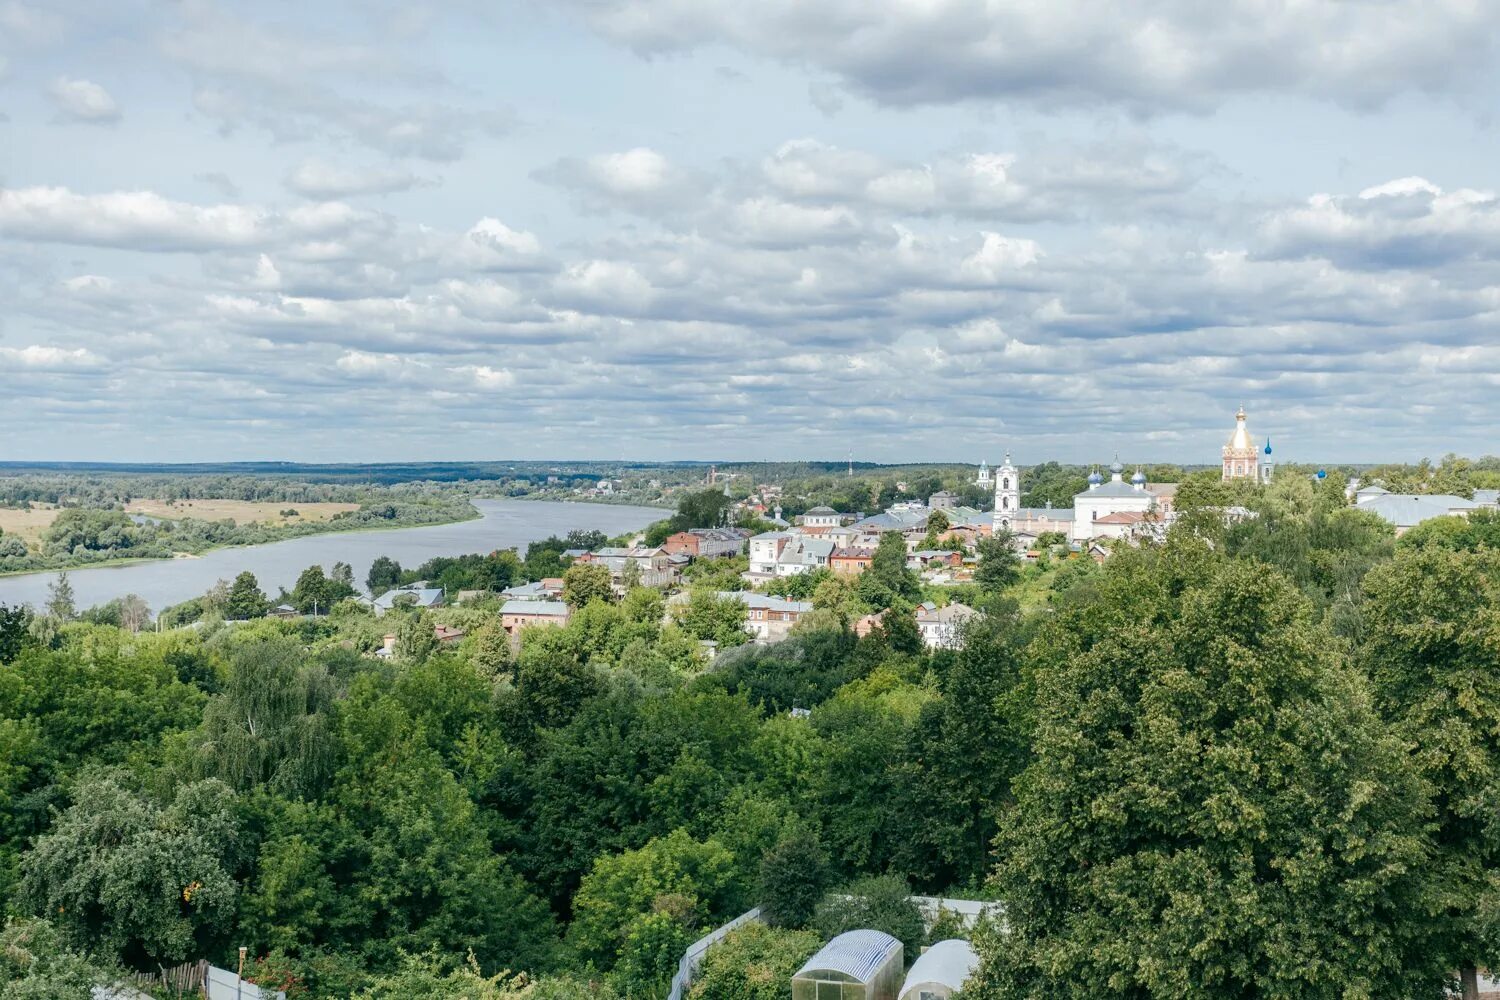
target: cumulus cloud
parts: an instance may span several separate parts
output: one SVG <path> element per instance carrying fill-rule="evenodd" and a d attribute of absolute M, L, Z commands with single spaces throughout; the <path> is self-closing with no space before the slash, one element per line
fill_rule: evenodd
<path fill-rule="evenodd" d="M 105 362 L 100 356 L 83 347 L 69 349 L 50 345 L 31 345 L 21 348 L 0 346 L 0 357 L 8 364 L 25 370 L 61 372 L 97 368 Z"/>
<path fill-rule="evenodd" d="M 384 194 L 410 190 L 423 182 L 410 171 L 387 168 L 354 168 L 335 165 L 319 159 L 307 159 L 298 164 L 285 179 L 286 188 L 304 197 L 320 199 L 336 199 L 359 195 Z"/>
<path fill-rule="evenodd" d="M 1315 195 L 1303 205 L 1274 212 L 1262 225 L 1263 252 L 1272 257 L 1321 257 L 1350 268 L 1432 267 L 1473 258 L 1500 260 L 1500 201 L 1492 191 L 1465 188 L 1447 192 L 1422 177 L 1404 177 L 1367 188 L 1355 196 Z"/>
<path fill-rule="evenodd" d="M 202 206 L 172 200 L 150 191 L 114 192 L 86 196 L 58 186 L 0 190 L 0 236 L 28 240 L 167 252 L 258 247 L 279 243 L 300 243 L 313 254 L 329 246 L 325 241 L 346 235 L 361 225 L 376 225 L 379 218 L 334 201 L 279 213 L 255 206 L 228 204 Z"/>
<path fill-rule="evenodd" d="M 1141 113 L 1210 110 L 1235 94 L 1269 91 L 1331 98 L 1356 107 L 1373 107 L 1409 90 L 1456 91 L 1485 72 L 1500 40 L 1500 8 L 1467 0 L 1442 0 L 1420 5 L 1361 0 L 1338 3 L 1263 4 L 1260 0 L 1230 0 L 1207 7 L 1193 0 L 1156 0 L 1152 4 L 1105 7 L 1083 0 L 1031 4 L 986 0 L 937 0 L 923 4 L 899 0 L 837 0 L 811 5 L 792 0 L 775 0 L 751 6 L 720 0 L 572 0 L 603 34 L 646 54 L 723 44 L 833 73 L 849 87 L 883 104 L 905 106 L 979 99 L 1028 99 L 1043 105 L 1116 105 Z"/>
<path fill-rule="evenodd" d="M 100 85 L 89 80 L 60 77 L 52 82 L 49 92 L 60 117 L 66 120 L 89 124 L 114 124 L 121 119 L 121 111 L 115 99 Z"/>
<path fill-rule="evenodd" d="M 581 158 L 573 157 L 560 159 L 532 175 L 540 181 L 570 190 L 588 206 L 678 213 L 690 210 L 692 200 L 700 194 L 698 179 L 675 165 L 662 153 L 647 147 L 637 147 L 623 151 L 604 153 Z"/>

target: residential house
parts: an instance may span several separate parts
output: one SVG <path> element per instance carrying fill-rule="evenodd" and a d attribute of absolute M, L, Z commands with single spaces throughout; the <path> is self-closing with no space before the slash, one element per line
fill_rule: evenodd
<path fill-rule="evenodd" d="M 650 587 L 666 587 L 677 580 L 677 571 L 668 552 L 660 547 L 633 546 L 629 547 L 604 547 L 578 558 L 576 562 L 598 563 L 609 569 L 612 580 L 617 586 L 621 584 L 626 566 L 633 563 L 639 573 L 639 585 Z"/>
<path fill-rule="evenodd" d="M 513 586 L 502 591 L 500 595 L 503 599 L 526 600 L 548 600 L 560 597 L 563 589 L 563 580 L 559 578 L 544 578 L 539 581 Z"/>
<path fill-rule="evenodd" d="M 928 507 L 933 510 L 950 510 L 958 505 L 958 495 L 950 491 L 943 490 L 931 495 L 928 501 Z"/>
<path fill-rule="evenodd" d="M 761 581 L 806 573 L 829 565 L 829 559 L 836 547 L 833 541 L 796 532 L 778 531 L 762 533 L 749 538 L 750 569 L 745 578 L 754 581 Z"/>
<path fill-rule="evenodd" d="M 721 599 L 738 600 L 747 606 L 746 630 L 759 642 L 764 643 L 778 641 L 785 638 L 791 627 L 797 623 L 803 615 L 813 610 L 813 605 L 809 602 L 790 600 L 776 596 L 743 591 L 731 592 L 719 592 L 717 596 Z"/>
<path fill-rule="evenodd" d="M 283 603 L 274 607 L 267 612 L 267 617 L 282 619 L 290 619 L 300 617 L 300 612 L 292 605 Z"/>
<path fill-rule="evenodd" d="M 867 546 L 849 546 L 836 549 L 829 557 L 828 565 L 833 572 L 844 575 L 857 575 L 869 568 L 872 563 L 875 549 Z"/>
<path fill-rule="evenodd" d="M 1133 538 L 1152 519 L 1150 513 L 1139 511 L 1118 511 L 1094 519 L 1094 538 Z"/>
<path fill-rule="evenodd" d="M 830 507 L 821 505 L 812 508 L 803 514 L 799 520 L 799 525 L 806 534 L 817 534 L 827 529 L 840 527 L 844 522 L 844 516 Z"/>
<path fill-rule="evenodd" d="M 956 568 L 962 566 L 963 556 L 961 552 L 950 550 L 918 550 L 910 555 L 907 560 L 907 566 L 912 569 L 923 570 L 939 566 L 951 567 Z"/>
<path fill-rule="evenodd" d="M 465 630 L 451 626 L 443 625 L 433 625 L 434 638 L 438 645 L 455 645 L 463 640 L 466 635 Z M 397 639 L 397 634 L 393 632 L 384 634 L 381 647 L 376 650 L 374 654 L 377 658 L 388 659 L 394 656 L 394 649 Z"/>
<path fill-rule="evenodd" d="M 526 627 L 539 625 L 550 626 L 565 626 L 570 618 L 571 610 L 567 604 L 558 601 L 510 600 L 505 602 L 500 611 L 502 628 L 509 636 L 516 637 Z"/>
<path fill-rule="evenodd" d="M 1388 492 L 1378 487 L 1367 487 L 1358 491 L 1355 497 L 1358 509 L 1374 513 L 1393 525 L 1398 536 L 1425 520 L 1449 515 L 1466 516 L 1469 511 L 1485 505 L 1455 495 L 1437 494 L 1400 494 Z"/>
<path fill-rule="evenodd" d="M 420 608 L 433 608 L 443 606 L 445 594 L 442 588 L 431 588 L 416 584 L 391 590 L 374 599 L 372 605 L 376 615 L 382 615 L 396 606 Z"/>
<path fill-rule="evenodd" d="M 662 548 L 670 555 L 682 554 L 695 558 L 716 558 L 736 556 L 744 552 L 751 532 L 742 528 L 709 528 L 705 529 L 692 529 L 669 536 L 663 543 Z"/>
<path fill-rule="evenodd" d="M 982 613 L 959 602 L 953 602 L 942 608 L 938 608 L 930 602 L 925 602 L 916 609 L 916 620 L 925 644 L 932 649 L 956 649 L 961 643 L 962 629 L 965 623 Z"/>

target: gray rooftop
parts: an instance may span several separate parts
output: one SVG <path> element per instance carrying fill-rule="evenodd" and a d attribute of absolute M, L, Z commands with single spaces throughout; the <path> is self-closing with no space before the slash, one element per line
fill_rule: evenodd
<path fill-rule="evenodd" d="M 388 591 L 374 600 L 373 606 L 380 609 L 385 610 L 394 607 L 397 598 L 411 597 L 415 599 L 414 606 L 421 607 L 429 607 L 441 600 L 444 592 L 441 588 L 403 588 Z"/>
<path fill-rule="evenodd" d="M 1432 518 L 1447 516 L 1457 511 L 1465 511 L 1473 509 L 1477 506 L 1473 501 L 1453 495 L 1435 494 L 1406 494 L 1387 493 L 1371 497 L 1358 504 L 1357 509 L 1374 513 L 1399 528 L 1410 527 Z"/>
<path fill-rule="evenodd" d="M 762 594 L 746 591 L 717 592 L 717 598 L 740 601 L 750 608 L 765 610 L 801 613 L 806 613 L 814 610 L 811 602 L 789 600 L 778 596 Z"/>
<path fill-rule="evenodd" d="M 522 600 L 508 600 L 502 606 L 499 612 L 503 615 L 532 615 L 552 617 L 565 617 L 569 611 L 567 603 L 552 601 Z"/>

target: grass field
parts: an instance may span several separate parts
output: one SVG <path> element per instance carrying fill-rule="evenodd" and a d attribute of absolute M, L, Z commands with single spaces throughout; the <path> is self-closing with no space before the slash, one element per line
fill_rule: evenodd
<path fill-rule="evenodd" d="M 125 507 L 129 513 L 167 519 L 195 518 L 201 520 L 216 521 L 228 519 L 238 524 L 257 522 L 273 525 L 327 521 L 339 513 L 357 510 L 360 506 L 355 503 L 254 502 L 214 499 L 195 499 L 169 503 L 159 500 L 134 500 Z M 283 510 L 296 510 L 297 516 L 281 516 Z"/>
<path fill-rule="evenodd" d="M 17 535 L 31 544 L 38 542 L 43 531 L 52 523 L 59 511 L 55 508 L 37 505 L 31 510 L 23 510 L 8 508 L 0 508 L 0 533 Z"/>

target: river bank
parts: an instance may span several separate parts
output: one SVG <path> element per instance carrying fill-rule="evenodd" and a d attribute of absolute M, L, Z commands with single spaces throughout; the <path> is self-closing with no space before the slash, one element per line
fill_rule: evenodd
<path fill-rule="evenodd" d="M 513 547 L 523 549 L 532 541 L 578 529 L 600 530 L 611 536 L 640 529 L 663 515 L 659 508 L 557 501 L 473 500 L 476 518 L 434 525 L 381 529 L 360 529 L 305 535 L 277 542 L 216 548 L 195 559 L 157 559 L 97 564 L 66 570 L 79 607 L 92 606 L 132 592 L 144 598 L 154 610 L 203 594 L 219 579 L 232 580 L 240 571 L 254 572 L 263 589 L 274 598 L 280 586 L 290 589 L 301 571 L 314 563 L 330 569 L 334 562 L 348 562 L 361 586 L 373 559 L 384 555 L 412 568 L 436 556 L 453 556 Z M 58 571 L 38 571 L 0 577 L 0 604 L 41 606 Z"/>

